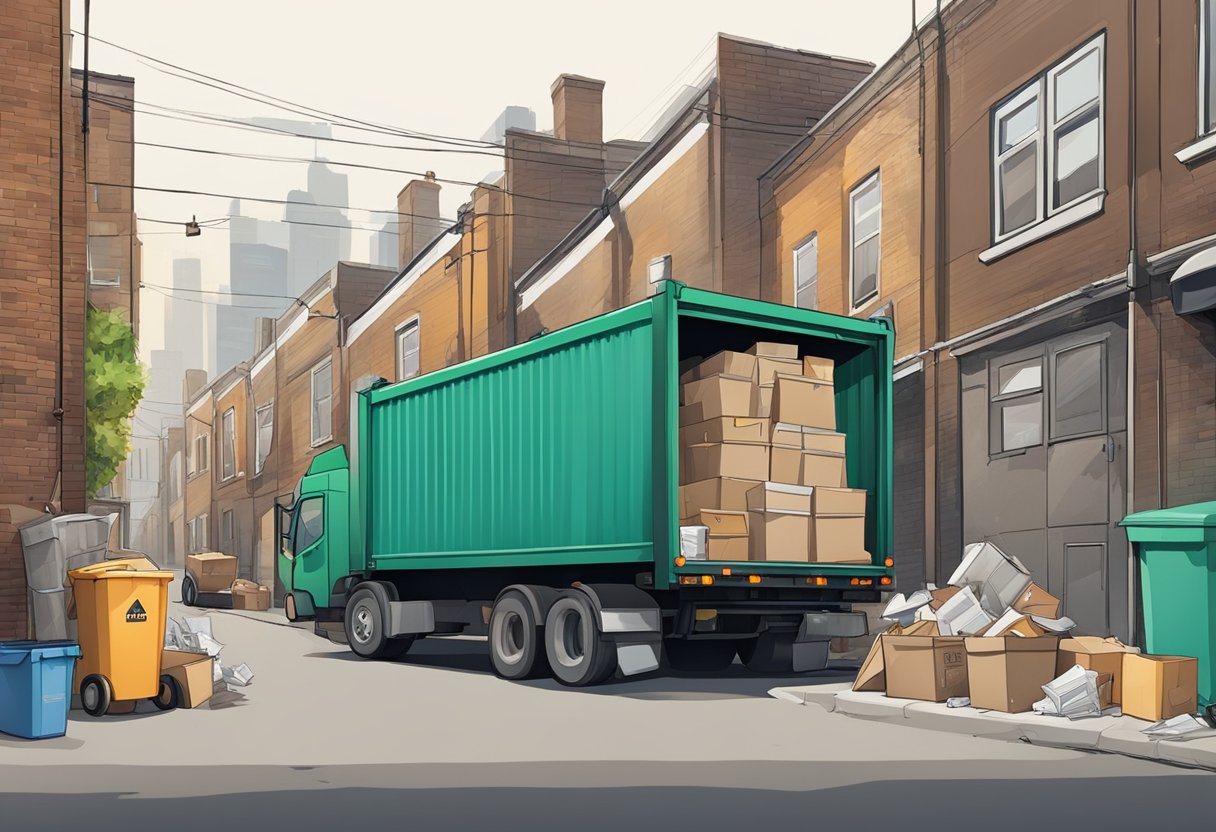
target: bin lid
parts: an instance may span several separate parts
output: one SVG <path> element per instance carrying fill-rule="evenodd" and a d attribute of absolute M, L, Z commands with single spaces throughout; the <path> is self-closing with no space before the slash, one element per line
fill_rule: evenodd
<path fill-rule="evenodd" d="M 94 580 L 112 578 L 129 577 L 134 573 L 138 573 L 142 577 L 162 579 L 173 579 L 173 572 L 159 570 L 157 566 L 147 557 L 115 559 L 103 561 L 73 570 L 68 573 L 70 578 L 75 579 Z"/>
<path fill-rule="evenodd" d="M 1120 523 L 1128 532 L 1129 539 L 1135 542 L 1216 539 L 1216 502 L 1205 502 L 1155 510 L 1143 511 L 1127 515 Z"/>

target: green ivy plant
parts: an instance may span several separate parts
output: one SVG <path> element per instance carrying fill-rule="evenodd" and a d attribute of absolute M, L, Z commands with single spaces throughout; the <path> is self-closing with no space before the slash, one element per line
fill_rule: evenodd
<path fill-rule="evenodd" d="M 99 310 L 89 307 L 87 321 L 85 367 L 86 401 L 86 491 L 88 500 L 113 479 L 130 450 L 131 417 L 143 394 L 146 383 L 144 369 L 138 362 L 136 340 L 131 327 L 115 312 Z"/>

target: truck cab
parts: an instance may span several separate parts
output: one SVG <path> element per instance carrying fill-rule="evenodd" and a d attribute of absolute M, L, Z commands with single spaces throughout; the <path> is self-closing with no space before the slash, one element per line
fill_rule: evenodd
<path fill-rule="evenodd" d="M 286 589 L 286 612 L 289 620 L 308 620 L 316 618 L 330 618 L 331 596 L 334 586 L 351 573 L 349 512 L 350 484 L 349 465 L 345 448 L 340 446 L 326 451 L 314 458 L 298 484 L 290 506 L 280 506 L 279 528 L 278 573 Z"/>

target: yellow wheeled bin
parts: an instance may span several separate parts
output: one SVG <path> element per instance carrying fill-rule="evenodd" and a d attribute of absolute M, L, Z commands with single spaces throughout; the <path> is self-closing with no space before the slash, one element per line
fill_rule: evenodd
<path fill-rule="evenodd" d="M 106 714 L 112 702 L 147 698 L 155 701 L 167 697 L 161 677 L 161 656 L 165 635 L 168 600 L 168 586 L 173 576 L 171 572 L 158 569 L 151 560 L 142 557 L 106 561 L 70 571 L 80 647 L 82 655 L 77 669 L 78 689 L 83 709 L 93 717 Z"/>

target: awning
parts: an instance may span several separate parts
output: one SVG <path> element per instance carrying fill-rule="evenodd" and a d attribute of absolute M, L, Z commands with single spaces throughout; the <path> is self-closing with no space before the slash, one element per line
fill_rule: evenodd
<path fill-rule="evenodd" d="M 1192 255 L 1179 266 L 1170 280 L 1171 297 L 1176 313 L 1181 315 L 1190 314 L 1216 309 L 1216 247 L 1211 247 Z"/>

